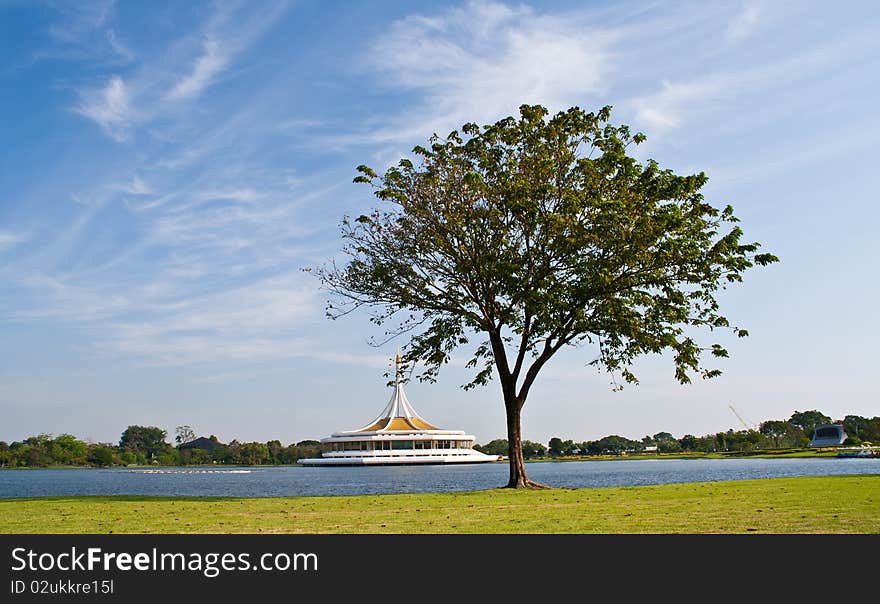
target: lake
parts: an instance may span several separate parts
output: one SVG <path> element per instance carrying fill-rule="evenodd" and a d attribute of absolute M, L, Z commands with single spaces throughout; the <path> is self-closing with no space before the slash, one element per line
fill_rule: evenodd
<path fill-rule="evenodd" d="M 197 496 L 253 497 L 380 494 L 477 490 L 504 486 L 508 475 L 507 463 L 443 466 L 320 467 L 267 467 L 118 469 L 0 470 L 0 498 L 23 497 L 94 495 Z M 880 459 L 766 459 L 749 458 L 745 459 L 630 460 L 550 462 L 526 464 L 529 478 L 556 487 L 605 487 L 802 476 L 869 474 L 880 474 Z"/>

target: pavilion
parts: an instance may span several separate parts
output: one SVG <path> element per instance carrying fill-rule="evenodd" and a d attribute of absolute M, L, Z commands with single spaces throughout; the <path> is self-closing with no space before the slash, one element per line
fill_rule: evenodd
<path fill-rule="evenodd" d="M 398 465 L 421 464 L 479 463 L 498 461 L 498 456 L 487 455 L 473 449 L 475 437 L 459 430 L 444 430 L 431 424 L 418 415 L 409 402 L 405 394 L 401 377 L 401 360 L 398 352 L 396 359 L 396 377 L 392 397 L 380 415 L 364 426 L 356 430 L 339 432 L 321 440 L 323 457 L 298 460 L 302 465 Z"/>

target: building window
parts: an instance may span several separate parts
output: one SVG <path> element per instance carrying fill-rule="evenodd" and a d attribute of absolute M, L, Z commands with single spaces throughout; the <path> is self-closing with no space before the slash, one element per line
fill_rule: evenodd
<path fill-rule="evenodd" d="M 391 441 L 392 449 L 397 450 L 402 450 L 413 449 L 414 445 L 413 441 L 409 440 L 395 440 Z"/>

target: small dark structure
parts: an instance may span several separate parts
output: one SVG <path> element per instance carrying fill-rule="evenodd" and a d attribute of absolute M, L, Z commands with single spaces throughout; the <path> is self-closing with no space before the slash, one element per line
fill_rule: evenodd
<path fill-rule="evenodd" d="M 223 444 L 217 441 L 216 437 L 209 438 L 205 437 L 200 437 L 183 444 L 178 447 L 179 451 L 199 449 L 211 453 L 217 448 L 224 446 Z"/>
<path fill-rule="evenodd" d="M 824 424 L 816 427 L 813 433 L 812 439 L 808 446 L 812 447 L 831 446 L 838 446 L 844 443 L 847 437 L 842 425 L 836 424 Z"/>

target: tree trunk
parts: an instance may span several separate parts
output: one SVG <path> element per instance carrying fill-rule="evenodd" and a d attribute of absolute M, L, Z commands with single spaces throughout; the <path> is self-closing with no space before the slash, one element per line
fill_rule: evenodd
<path fill-rule="evenodd" d="M 522 449 L 521 432 L 521 406 L 517 400 L 505 401 L 507 415 L 509 466 L 509 481 L 505 488 L 549 488 L 545 485 L 529 480 L 526 474 Z"/>

